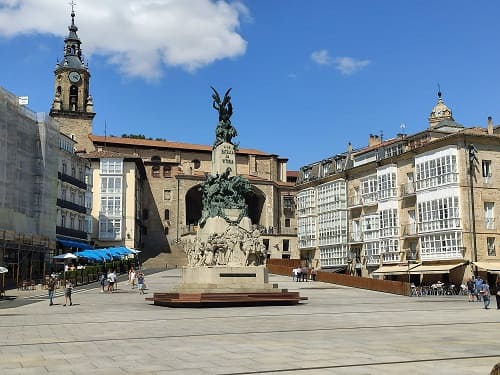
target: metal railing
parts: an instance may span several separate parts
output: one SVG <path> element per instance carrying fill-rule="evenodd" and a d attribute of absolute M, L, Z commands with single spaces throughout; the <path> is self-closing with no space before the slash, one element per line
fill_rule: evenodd
<path fill-rule="evenodd" d="M 405 197 L 409 196 L 414 195 L 416 194 L 415 183 L 413 182 L 408 182 L 410 183 L 402 184 L 401 183 L 400 189 L 400 193 L 401 197 Z"/>

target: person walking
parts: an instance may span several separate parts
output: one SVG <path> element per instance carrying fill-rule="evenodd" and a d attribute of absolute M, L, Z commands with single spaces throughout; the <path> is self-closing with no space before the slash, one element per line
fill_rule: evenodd
<path fill-rule="evenodd" d="M 483 280 L 479 275 L 475 280 L 475 292 L 476 300 L 477 302 L 481 302 L 481 295 L 480 291 L 482 290 Z"/>
<path fill-rule="evenodd" d="M 114 289 L 114 285 L 116 280 L 116 276 L 113 270 L 110 270 L 107 276 L 108 287 L 107 289 L 108 293 L 112 293 Z"/>
<path fill-rule="evenodd" d="M 500 274 L 498 274 L 496 279 L 495 286 L 495 294 L 497 306 L 497 310 L 498 308 L 500 311 Z"/>
<path fill-rule="evenodd" d="M 144 275 L 141 271 L 141 274 L 140 272 L 137 279 L 138 283 L 138 286 L 139 294 L 144 294 Z"/>
<path fill-rule="evenodd" d="M 72 280 L 66 280 L 65 291 L 65 302 L 63 306 L 66 306 L 69 300 L 69 305 L 72 306 L 72 293 L 73 285 L 71 281 Z"/>
<path fill-rule="evenodd" d="M 132 290 L 133 289 L 135 288 L 136 276 L 137 276 L 135 271 L 134 268 L 131 268 L 129 275 L 129 282 L 132 286 Z"/>
<path fill-rule="evenodd" d="M 106 277 L 103 271 L 99 275 L 99 281 L 101 288 L 101 293 L 104 293 L 105 291 L 105 287 Z"/>
<path fill-rule="evenodd" d="M 467 286 L 468 302 L 474 302 L 475 286 L 474 281 L 471 279 L 469 279 L 466 284 Z"/>
<path fill-rule="evenodd" d="M 487 309 L 489 308 L 490 302 L 490 288 L 487 282 L 483 282 L 481 287 L 480 294 L 484 303 L 484 308 Z"/>
<path fill-rule="evenodd" d="M 47 285 L 49 300 L 49 306 L 52 306 L 53 304 L 53 300 L 56 283 L 56 282 L 55 278 L 51 276 L 48 281 Z"/>

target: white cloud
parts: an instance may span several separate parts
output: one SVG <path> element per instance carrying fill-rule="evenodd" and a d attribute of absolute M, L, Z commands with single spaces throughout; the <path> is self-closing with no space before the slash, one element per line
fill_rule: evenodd
<path fill-rule="evenodd" d="M 343 75 L 349 75 L 354 73 L 363 68 L 372 62 L 369 60 L 356 60 L 350 57 L 338 57 L 333 60 L 336 69 L 340 71 Z"/>
<path fill-rule="evenodd" d="M 108 58 L 110 63 L 118 65 L 120 70 L 130 76 L 136 76 L 150 79 L 162 76 L 164 66 L 180 67 L 192 71 L 221 59 L 239 56 L 245 53 L 247 43 L 238 32 L 240 19 L 251 20 L 248 9 L 240 2 L 231 2 L 220 0 L 86 0 L 77 2 L 75 9 L 75 23 L 79 29 L 78 34 L 82 42 L 82 49 L 85 55 L 99 54 Z M 70 9 L 66 2 L 59 0 L 0 0 L 0 36 L 9 37 L 26 34 L 51 34 L 63 38 L 68 34 L 67 26 L 71 23 Z"/>
<path fill-rule="evenodd" d="M 350 75 L 360 70 L 370 64 L 372 62 L 369 60 L 357 60 L 351 57 L 337 57 L 333 58 L 329 56 L 329 52 L 325 49 L 312 52 L 311 56 L 311 60 L 316 63 L 320 65 L 326 65 L 333 66 L 344 75 Z"/>
<path fill-rule="evenodd" d="M 320 65 L 328 65 L 332 62 L 330 58 L 327 50 L 323 49 L 321 50 L 312 52 L 311 57 L 312 60 L 316 63 Z"/>

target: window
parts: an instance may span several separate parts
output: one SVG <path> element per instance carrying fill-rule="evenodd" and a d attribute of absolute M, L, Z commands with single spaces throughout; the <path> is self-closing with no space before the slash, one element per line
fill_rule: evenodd
<path fill-rule="evenodd" d="M 103 214 L 110 216 L 121 216 L 121 197 L 119 196 L 101 196 L 101 208 L 100 212 Z"/>
<path fill-rule="evenodd" d="M 330 163 L 325 163 L 323 164 L 322 165 L 322 176 L 327 176 L 329 172 L 330 167 Z"/>
<path fill-rule="evenodd" d="M 169 234 L 169 227 L 164 227 L 164 234 L 167 235 Z"/>
<path fill-rule="evenodd" d="M 170 220 L 170 213 L 169 209 L 165 209 L 164 212 L 164 220 Z"/>
<path fill-rule="evenodd" d="M 495 229 L 495 225 L 494 206 L 494 202 L 484 202 L 484 207 L 485 225 L 486 229 Z"/>
<path fill-rule="evenodd" d="M 123 160 L 121 159 L 114 159 L 108 158 L 110 159 L 101 159 L 100 164 L 101 174 L 105 175 L 112 174 L 120 174 L 120 176 L 123 172 Z"/>
<path fill-rule="evenodd" d="M 290 226 L 290 219 L 286 218 L 288 219 L 285 219 L 285 227 L 289 228 Z"/>
<path fill-rule="evenodd" d="M 76 177 L 76 168 L 74 164 L 72 164 L 71 169 L 71 175 L 72 177 Z"/>
<path fill-rule="evenodd" d="M 461 232 L 448 232 L 446 233 L 441 233 L 425 235 L 420 238 L 421 252 L 421 260 L 427 260 L 452 259 L 463 259 L 462 249 L 462 239 Z"/>
<path fill-rule="evenodd" d="M 201 165 L 200 161 L 197 159 L 195 159 L 192 161 L 194 169 L 199 169 Z"/>
<path fill-rule="evenodd" d="M 165 166 L 163 166 L 163 177 L 166 178 L 171 176 L 171 166 L 167 165 Z"/>
<path fill-rule="evenodd" d="M 377 181 L 378 179 L 378 192 L 380 200 L 386 199 L 394 197 L 398 197 L 397 196 L 396 173 L 386 173 L 378 176 Z"/>
<path fill-rule="evenodd" d="M 119 177 L 102 177 L 101 182 L 101 193 L 120 193 L 121 195 L 122 189 L 122 178 L 121 176 Z"/>
<path fill-rule="evenodd" d="M 164 190 L 163 193 L 163 199 L 166 201 L 170 201 L 171 199 L 171 190 Z"/>
<path fill-rule="evenodd" d="M 288 195 L 284 197 L 283 198 L 283 207 L 286 209 L 293 210 L 294 206 L 294 199 L 292 196 L 288 196 Z"/>
<path fill-rule="evenodd" d="M 417 190 L 425 189 L 457 182 L 458 181 L 457 172 L 457 166 L 456 155 L 446 155 L 418 163 L 415 168 L 416 170 L 416 184 Z"/>
<path fill-rule="evenodd" d="M 342 166 L 343 160 L 341 159 L 337 159 L 336 162 L 336 169 L 337 171 L 341 171 L 342 170 Z"/>
<path fill-rule="evenodd" d="M 62 172 L 63 174 L 67 174 L 67 166 L 66 162 L 63 161 L 62 164 Z"/>
<path fill-rule="evenodd" d="M 488 237 L 487 240 L 487 244 L 488 256 L 496 256 L 495 242 L 495 238 L 493 237 Z"/>
<path fill-rule="evenodd" d="M 284 239 L 282 245 L 283 252 L 288 252 L 289 250 L 289 241 L 288 239 Z"/>
<path fill-rule="evenodd" d="M 121 236 L 121 219 L 116 219 L 102 218 L 99 222 L 99 239 L 119 239 Z"/>
<path fill-rule="evenodd" d="M 61 227 L 65 227 L 66 225 L 66 216 L 65 214 L 61 214 Z"/>
<path fill-rule="evenodd" d="M 371 177 L 369 178 L 361 181 L 361 195 L 364 203 L 372 203 L 377 202 L 377 178 L 375 177 Z"/>
<path fill-rule="evenodd" d="M 492 175 L 491 164 L 491 160 L 483 160 L 482 163 L 482 175 L 484 179 L 484 182 L 489 182 L 490 179 Z"/>
<path fill-rule="evenodd" d="M 160 176 L 160 166 L 158 165 L 153 165 L 152 168 L 152 177 L 157 178 L 161 177 Z"/>
<path fill-rule="evenodd" d="M 380 230 L 379 234 L 381 238 L 384 237 L 398 236 L 399 232 L 398 215 L 398 209 L 387 209 L 379 212 L 379 220 Z"/>
<path fill-rule="evenodd" d="M 320 248 L 320 257 L 321 267 L 324 267 L 340 265 L 347 265 L 347 245 L 338 245 L 336 246 L 332 246 L 324 247 Z"/>
<path fill-rule="evenodd" d="M 437 231 L 445 229 L 460 229 L 459 199 L 457 195 L 428 201 L 418 202 L 418 232 L 420 233 L 433 231 Z"/>

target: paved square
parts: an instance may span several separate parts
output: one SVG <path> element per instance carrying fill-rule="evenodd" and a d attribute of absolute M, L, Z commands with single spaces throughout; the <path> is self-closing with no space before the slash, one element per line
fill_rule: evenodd
<path fill-rule="evenodd" d="M 0 361 L 1 374 L 168 374 L 298 374 L 302 375 L 335 374 L 488 374 L 495 363 L 500 362 L 500 314 L 493 297 L 491 309 L 484 310 L 482 303 L 468 303 L 465 296 L 406 297 L 356 289 L 318 282 L 297 283 L 286 277 L 271 275 L 270 281 L 279 283 L 280 287 L 299 291 L 310 300 L 296 306 L 178 309 L 153 306 L 124 282 L 120 282 L 118 293 L 103 294 L 96 286 L 77 288 L 73 297 L 74 306 L 63 307 L 63 296 L 56 297 L 54 306 L 49 307 L 45 294 L 37 296 L 40 291 L 25 295 L 19 291 L 18 301 L 37 301 L 18 307 L 14 301 L 0 301 L 1 332 Z M 149 296 L 156 291 L 167 291 L 180 280 L 180 271 L 173 269 L 146 276 Z"/>

